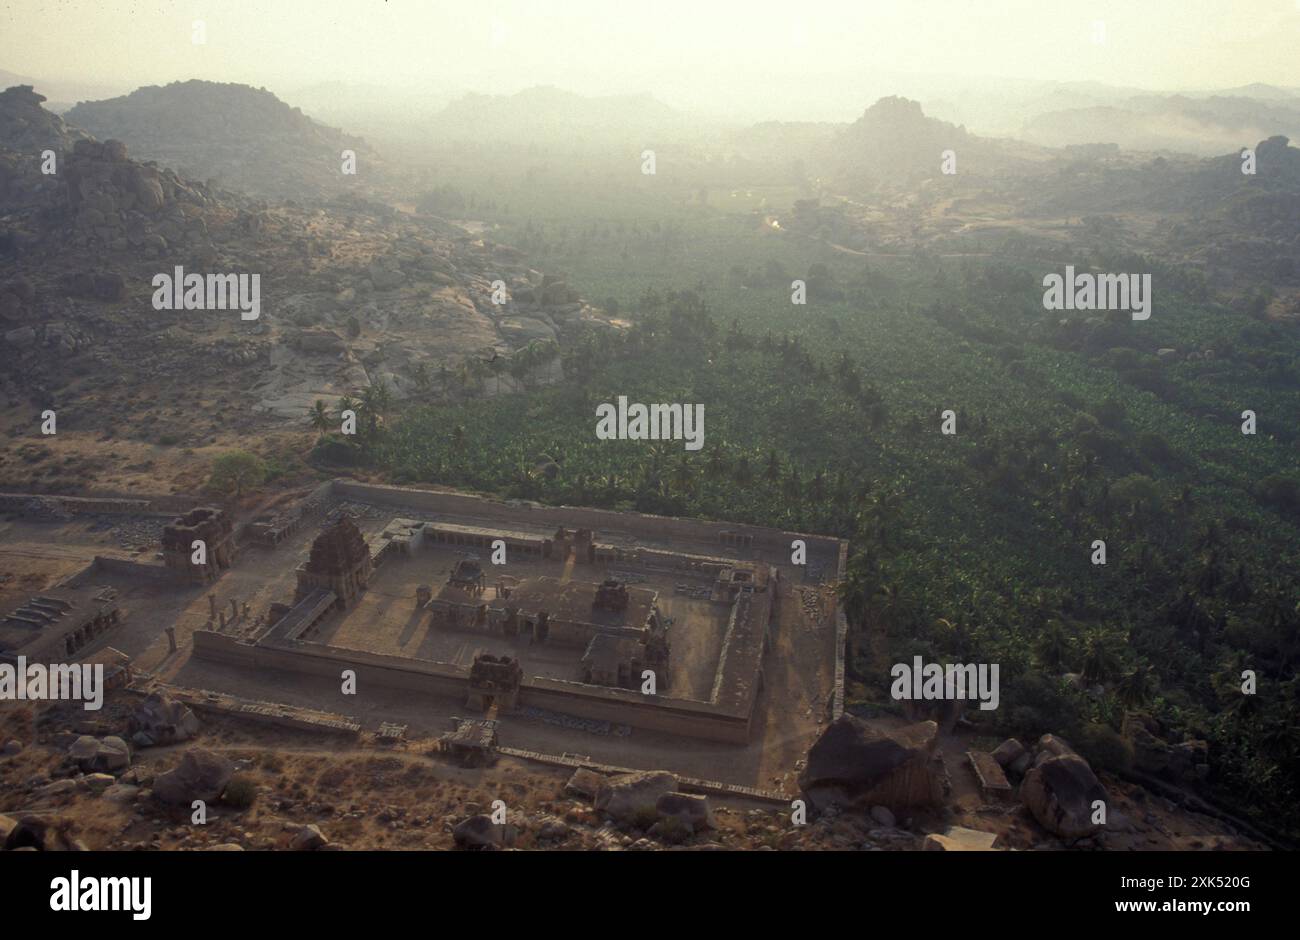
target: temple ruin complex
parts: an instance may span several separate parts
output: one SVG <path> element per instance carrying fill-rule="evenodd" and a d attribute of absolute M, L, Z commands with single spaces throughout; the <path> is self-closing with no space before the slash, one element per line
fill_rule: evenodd
<path fill-rule="evenodd" d="M 273 510 L 238 521 L 219 508 L 196 503 L 177 514 L 176 501 L 55 498 L 60 515 L 96 514 L 158 520 L 158 552 L 97 553 L 83 571 L 10 610 L 0 625 L 0 656 L 37 648 L 74 656 L 129 613 L 133 640 L 110 639 L 133 658 L 154 643 L 153 667 L 177 656 L 174 684 L 346 714 L 355 700 L 339 697 L 340 676 L 351 675 L 364 694 L 391 693 L 375 716 L 389 728 L 428 723 L 446 729 L 448 754 L 478 763 L 498 744 L 532 749 L 532 727 L 557 751 L 601 751 L 611 765 L 623 762 L 627 748 L 649 747 L 661 764 L 672 740 L 693 740 L 699 747 L 758 748 L 732 779 L 739 784 L 759 784 L 760 753 L 798 737 L 804 748 L 842 710 L 844 622 L 833 595 L 848 553 L 843 540 L 755 527 L 493 499 L 445 490 L 424 490 L 332 480 Z M 0 507 L 21 515 L 32 499 L 0 495 Z M 790 563 L 794 540 L 806 542 L 808 564 Z M 192 542 L 205 541 L 206 563 L 194 564 Z"/>

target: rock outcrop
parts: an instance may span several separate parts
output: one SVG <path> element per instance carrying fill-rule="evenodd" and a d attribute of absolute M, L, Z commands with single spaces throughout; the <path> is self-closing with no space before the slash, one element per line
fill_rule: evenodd
<path fill-rule="evenodd" d="M 1073 841 L 1091 836 L 1102 829 L 1094 820 L 1097 816 L 1097 802 L 1106 803 L 1106 793 L 1086 760 L 1075 753 L 1066 742 L 1052 735 L 1045 735 L 1040 740 L 1034 766 L 1028 770 L 1020 787 L 1020 798 L 1036 820 L 1047 830 L 1067 841 Z"/>
<path fill-rule="evenodd" d="M 942 777 L 933 765 L 938 741 L 938 727 L 934 721 L 926 721 L 887 731 L 879 730 L 852 716 L 845 715 L 830 725 L 810 749 L 804 771 L 800 774 L 799 785 L 812 807 L 823 810 L 831 806 L 859 809 L 865 812 L 878 805 L 897 811 L 909 807 L 934 805 L 942 799 Z"/>
<path fill-rule="evenodd" d="M 658 817 L 658 802 L 664 795 L 677 792 L 678 784 L 675 776 L 664 771 L 650 772 L 646 771 L 619 775 L 603 780 L 594 800 L 594 807 L 618 821 L 652 824 Z"/>
<path fill-rule="evenodd" d="M 219 799 L 234 773 L 234 764 L 222 756 L 201 748 L 192 748 L 186 752 L 176 768 L 158 775 L 154 780 L 153 795 L 162 802 L 177 805 L 190 805 L 195 799 L 211 803 Z"/>
<path fill-rule="evenodd" d="M 130 764 L 130 751 L 126 742 L 120 737 L 112 736 L 99 739 L 84 734 L 76 740 L 69 749 L 68 755 L 85 773 L 112 773 L 126 769 Z"/>
<path fill-rule="evenodd" d="M 508 824 L 498 824 L 493 822 L 489 815 L 478 814 L 465 819 L 453 828 L 453 839 L 456 846 L 463 849 L 486 849 L 501 848 L 513 845 L 517 835 L 516 828 Z"/>
<path fill-rule="evenodd" d="M 188 706 L 160 692 L 153 692 L 134 709 L 129 719 L 128 728 L 133 740 L 140 746 L 165 745 L 188 741 L 200 731 L 200 722 Z"/>

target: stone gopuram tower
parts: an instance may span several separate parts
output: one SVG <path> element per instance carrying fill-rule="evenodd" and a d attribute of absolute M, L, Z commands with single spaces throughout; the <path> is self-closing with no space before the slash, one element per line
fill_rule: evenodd
<path fill-rule="evenodd" d="M 475 657 L 471 666 L 466 707 L 485 712 L 495 705 L 500 713 L 510 712 L 515 708 L 523 674 L 521 666 L 516 659 L 505 655 L 499 657 L 480 652 Z"/>
<path fill-rule="evenodd" d="M 223 570 L 230 567 L 237 555 L 232 522 L 220 508 L 200 507 L 193 510 L 164 527 L 161 540 L 165 566 L 184 579 L 199 584 L 215 581 Z M 205 564 L 194 564 L 195 541 L 203 541 L 206 560 Z"/>
<path fill-rule="evenodd" d="M 316 590 L 330 590 L 338 597 L 338 607 L 347 607 L 367 585 L 373 566 L 370 550 L 359 529 L 349 515 L 343 514 L 335 523 L 323 529 L 313 542 L 308 561 L 297 569 L 296 604 Z"/>

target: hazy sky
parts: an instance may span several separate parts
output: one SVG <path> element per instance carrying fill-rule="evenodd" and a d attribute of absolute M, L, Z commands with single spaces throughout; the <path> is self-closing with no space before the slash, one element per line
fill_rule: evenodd
<path fill-rule="evenodd" d="M 584 93 L 648 91 L 674 104 L 753 111 L 816 102 L 831 79 L 858 81 L 864 89 L 893 74 L 1008 77 L 1060 81 L 1093 81 L 1155 89 L 1230 87 L 1255 81 L 1300 87 L 1300 0 L 896 0 L 469 0 L 465 3 L 430 0 L 0 0 L 0 69 L 50 80 L 134 86 L 194 77 L 263 85 L 282 94 L 317 82 L 336 81 L 405 87 L 425 83 L 501 93 L 537 84 L 553 84 Z M 191 42 L 193 21 L 206 25 L 206 45 Z"/>

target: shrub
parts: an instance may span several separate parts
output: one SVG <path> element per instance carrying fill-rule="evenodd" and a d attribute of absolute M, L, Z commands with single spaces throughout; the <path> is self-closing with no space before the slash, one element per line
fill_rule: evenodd
<path fill-rule="evenodd" d="M 222 803 L 241 809 L 246 809 L 252 806 L 256 800 L 258 789 L 255 781 L 249 774 L 238 774 L 231 778 L 222 796 Z"/>
<path fill-rule="evenodd" d="M 1106 725 L 1097 723 L 1089 723 L 1083 726 L 1075 745 L 1079 753 L 1088 760 L 1094 770 L 1107 770 L 1113 772 L 1124 772 L 1132 765 L 1133 753 L 1131 744 L 1112 728 Z"/>

